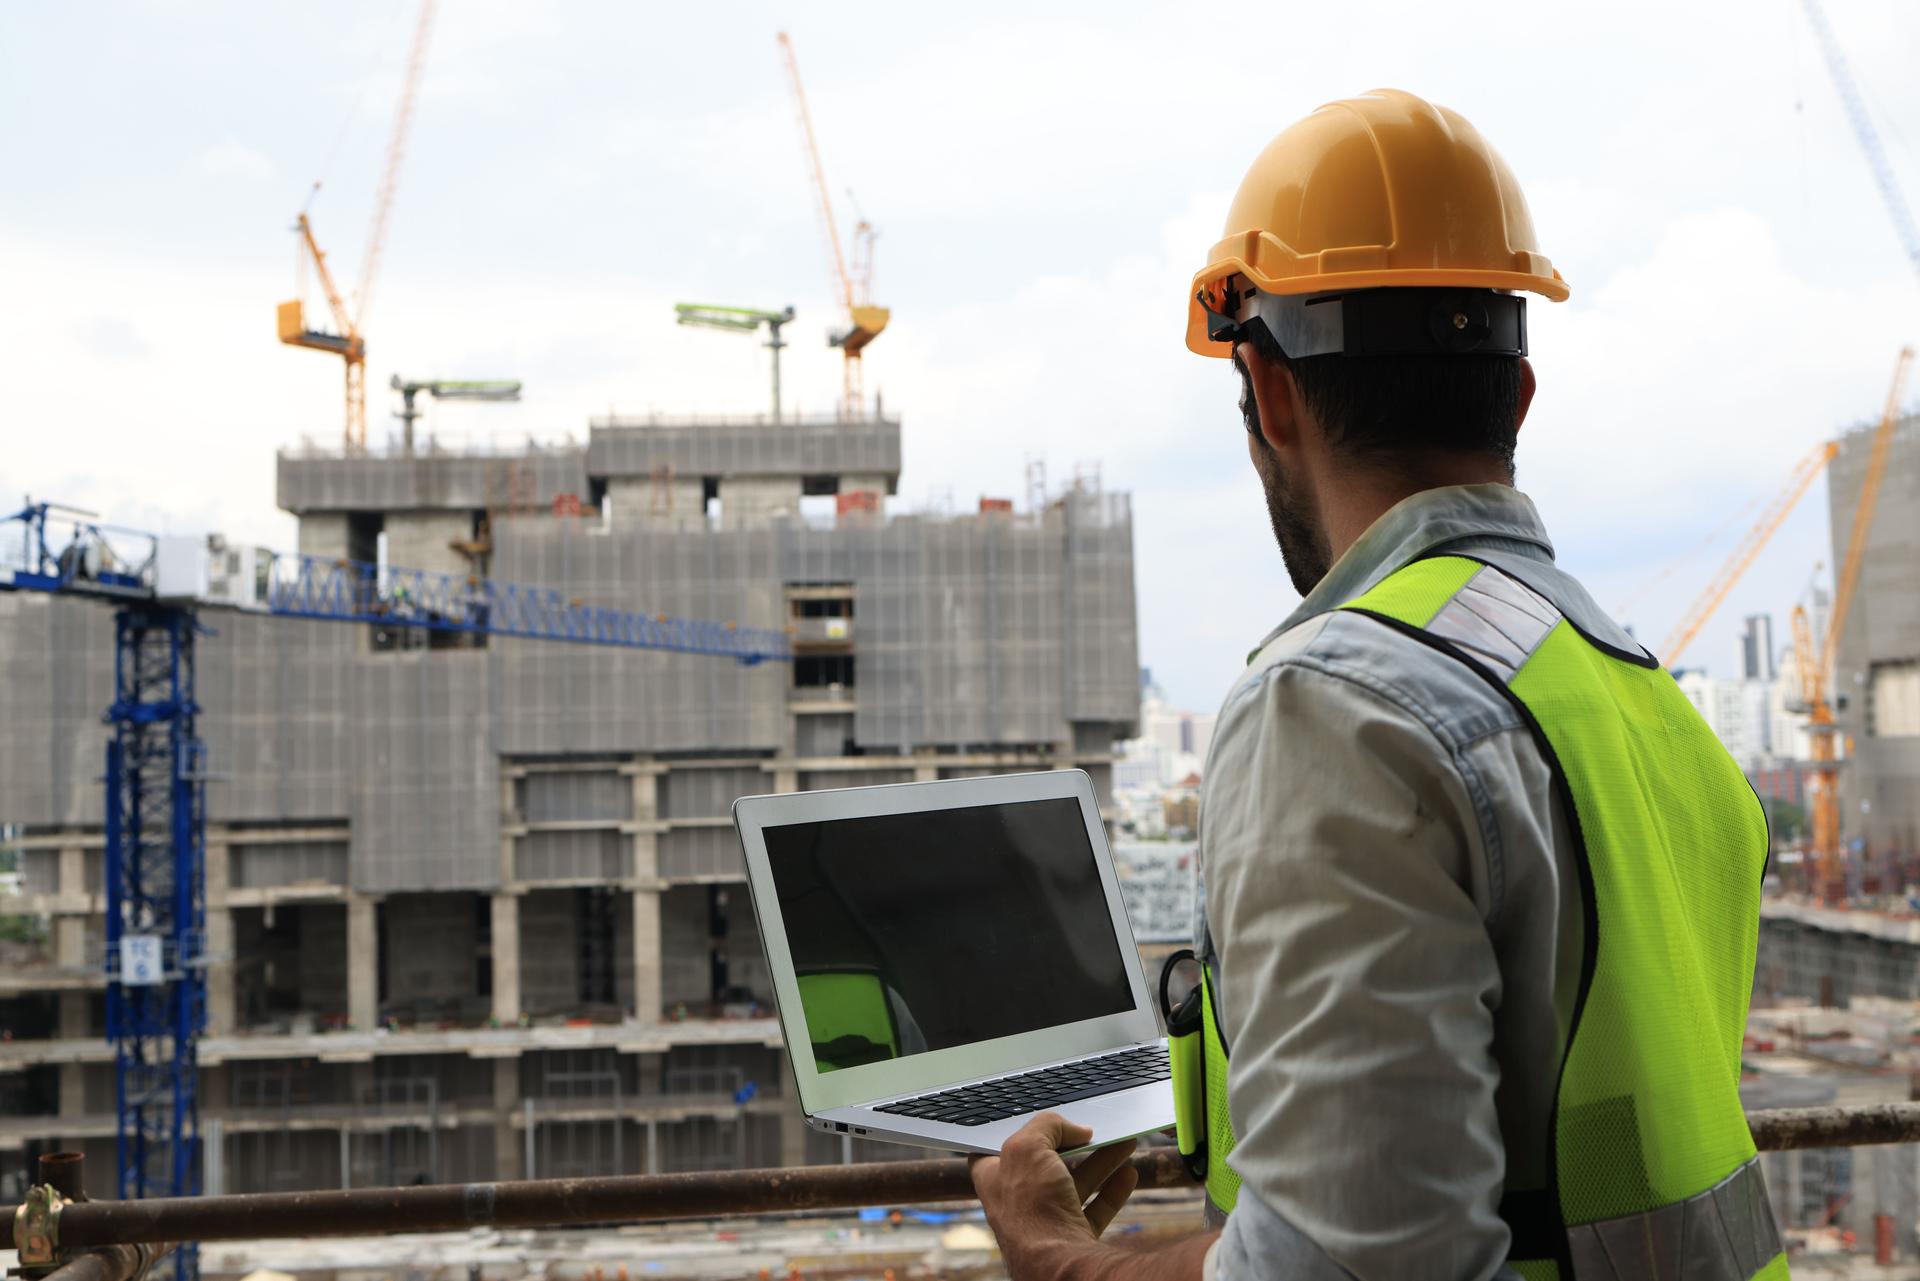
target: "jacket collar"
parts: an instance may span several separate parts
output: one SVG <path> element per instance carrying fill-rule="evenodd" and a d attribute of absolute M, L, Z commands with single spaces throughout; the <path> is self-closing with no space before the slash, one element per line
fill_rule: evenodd
<path fill-rule="evenodd" d="M 1494 551 L 1551 566 L 1555 553 L 1535 506 L 1525 494 L 1502 483 L 1437 487 L 1412 494 L 1381 515 L 1348 549 L 1284 622 L 1261 642 L 1256 655 L 1282 633 L 1359 596 L 1405 565 L 1445 549 Z"/>

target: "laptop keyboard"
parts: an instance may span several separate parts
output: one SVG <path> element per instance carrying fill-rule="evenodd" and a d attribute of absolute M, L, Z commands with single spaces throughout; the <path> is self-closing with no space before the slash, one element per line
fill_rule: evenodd
<path fill-rule="evenodd" d="M 964 1126 L 980 1125 L 1083 1099 L 1170 1079 L 1166 1048 L 1157 1044 L 894 1102 L 874 1109 L 879 1112 Z"/>

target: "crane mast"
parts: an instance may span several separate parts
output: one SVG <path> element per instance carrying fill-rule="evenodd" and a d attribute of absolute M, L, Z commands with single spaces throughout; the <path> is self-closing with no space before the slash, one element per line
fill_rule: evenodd
<path fill-rule="evenodd" d="M 840 348 L 843 355 L 842 417 L 855 418 L 864 412 L 861 356 L 865 347 L 884 330 L 891 316 L 888 309 L 872 305 L 868 293 L 871 281 L 874 229 L 863 219 L 856 224 L 853 234 L 854 250 L 851 260 L 843 247 L 793 44 L 785 31 L 777 36 L 789 75 L 803 147 L 815 193 L 832 278 L 831 285 L 847 316 L 847 329 L 829 336 L 830 345 Z"/>
<path fill-rule="evenodd" d="M 381 184 L 378 189 L 357 293 L 350 304 L 337 286 L 304 211 L 298 217 L 295 228 L 306 256 L 310 259 L 326 293 L 335 331 L 312 329 L 306 324 L 303 301 L 297 298 L 278 305 L 277 334 L 281 343 L 336 354 L 345 360 L 345 411 L 344 444 L 349 453 L 363 451 L 366 446 L 365 370 L 366 345 L 363 332 L 371 293 L 385 246 L 392 205 L 423 68 L 435 0 L 422 0 L 389 142 Z"/>
<path fill-rule="evenodd" d="M 1914 353 L 1908 346 L 1900 351 L 1881 418 L 1875 432 L 1844 558 L 1839 569 L 1827 632 L 1816 649 L 1804 607 L 1796 606 L 1793 615 L 1795 658 L 1806 708 L 1813 768 L 1809 786 L 1813 853 L 1819 895 L 1830 903 L 1845 898 L 1845 873 L 1841 856 L 1838 784 L 1838 731 L 1833 704 L 1833 671 L 1845 622 L 1856 592 L 1879 493 L 1900 415 L 1901 400 Z"/>
<path fill-rule="evenodd" d="M 1819 0 L 1802 0 L 1803 7 L 1813 28 L 1843 107 L 1911 266 L 1920 274 L 1920 231 L 1900 189 L 1878 133 L 1872 122 L 1850 66 Z"/>
<path fill-rule="evenodd" d="M 371 294 L 385 247 L 392 206 L 401 169 L 420 82 L 434 13 L 434 0 L 423 0 L 411 44 L 401 93 L 391 130 L 381 182 L 376 195 L 359 285 L 355 298 L 356 318 L 364 326 L 370 305 Z"/>
<path fill-rule="evenodd" d="M 115 1063 L 116 1156 L 119 1198 L 192 1197 L 202 1190 L 198 1044 L 207 1027 L 206 848 L 208 749 L 198 730 L 196 655 L 202 612 L 313 620 L 710 656 L 750 666 L 793 656 L 787 631 L 593 606 L 552 588 L 377 564 L 248 550 L 256 560 L 241 598 L 211 588 L 208 545 L 194 538 L 162 536 L 100 524 L 87 513 L 42 501 L 0 519 L 0 597 L 18 590 L 100 602 L 114 607 L 114 676 L 104 777 L 105 1012 Z M 177 1281 L 197 1281 L 198 1247 L 186 1242 L 163 1264 Z M 507 385 L 443 384 L 445 394 L 504 395 Z"/>

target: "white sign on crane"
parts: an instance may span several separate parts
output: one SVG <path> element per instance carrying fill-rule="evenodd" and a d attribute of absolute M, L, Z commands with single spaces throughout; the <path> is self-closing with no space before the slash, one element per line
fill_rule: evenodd
<path fill-rule="evenodd" d="M 164 981 L 164 969 L 162 939 L 156 935 L 139 935 L 127 934 L 120 938 L 120 983 L 125 986 L 160 986 Z"/>

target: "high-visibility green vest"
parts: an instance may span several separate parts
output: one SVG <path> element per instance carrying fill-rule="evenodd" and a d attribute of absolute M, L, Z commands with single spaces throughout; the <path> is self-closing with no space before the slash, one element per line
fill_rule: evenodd
<path fill-rule="evenodd" d="M 1465 556 L 1440 556 L 1408 564 L 1342 608 L 1370 616 L 1472 667 L 1507 698 L 1530 728 L 1551 769 L 1577 843 L 1585 954 L 1550 1118 L 1541 1118 L 1548 1160 L 1509 1162 L 1509 1168 L 1545 1168 L 1550 1187 L 1506 1187 L 1499 1212 L 1514 1234 L 1509 1264 L 1528 1281 L 1641 1278 L 1776 1281 L 1789 1275 L 1739 1096 L 1741 1053 L 1757 945 L 1758 909 L 1768 847 L 1765 814 L 1740 770 L 1666 672 L 1644 655 L 1618 650 L 1577 630 L 1550 602 L 1508 574 Z M 1201 988 L 1169 1021 L 1180 1147 L 1217 1208 L 1231 1212 L 1240 1182 L 1225 1160 L 1235 1141 L 1227 1105 L 1227 1047 L 1218 1023 L 1212 974 L 1203 968 Z"/>

